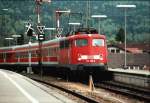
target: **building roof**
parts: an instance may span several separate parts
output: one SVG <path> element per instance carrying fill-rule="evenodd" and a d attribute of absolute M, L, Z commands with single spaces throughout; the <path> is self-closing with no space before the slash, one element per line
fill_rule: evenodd
<path fill-rule="evenodd" d="M 145 52 L 150 53 L 150 44 L 148 43 L 142 43 L 144 44 L 136 43 L 129 43 L 131 44 L 127 44 L 127 52 L 136 53 L 141 53 Z M 124 44 L 110 44 L 112 45 L 108 45 L 108 47 L 113 47 L 111 46 L 116 47 L 118 47 L 120 49 L 125 50 L 124 46 L 125 48 Z"/>

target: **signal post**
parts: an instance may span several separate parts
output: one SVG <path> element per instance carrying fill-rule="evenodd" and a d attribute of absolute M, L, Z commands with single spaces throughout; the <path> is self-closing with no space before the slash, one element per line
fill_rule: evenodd
<path fill-rule="evenodd" d="M 38 35 L 39 49 L 39 59 L 38 63 L 39 63 L 40 72 L 41 78 L 43 74 L 42 61 L 42 43 L 45 39 L 45 37 L 44 30 L 45 26 L 37 26 L 38 31 Z"/>
<path fill-rule="evenodd" d="M 36 2 L 37 16 L 37 28 L 38 36 L 39 50 L 39 54 L 38 52 L 39 57 L 38 64 L 39 64 L 40 72 L 41 78 L 43 74 L 42 61 L 42 43 L 45 39 L 45 36 L 44 32 L 45 26 L 41 25 L 40 16 L 40 7 L 43 1 L 44 2 L 50 2 L 50 0 L 38 0 L 34 1 Z"/>
<path fill-rule="evenodd" d="M 28 43 L 29 47 L 28 50 L 29 48 L 28 52 L 29 56 L 28 55 L 29 66 L 27 68 L 27 73 L 29 74 L 33 73 L 32 70 L 31 61 L 32 63 L 31 58 L 31 53 L 30 49 L 31 45 L 31 38 L 33 35 L 33 29 L 31 24 L 29 20 L 29 22 L 27 26 L 28 30 L 27 28 L 27 36 L 29 36 L 29 42 Z"/>

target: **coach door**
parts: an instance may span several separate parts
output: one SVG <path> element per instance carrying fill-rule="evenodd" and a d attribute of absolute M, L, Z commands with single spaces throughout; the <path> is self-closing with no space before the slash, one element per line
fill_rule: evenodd
<path fill-rule="evenodd" d="M 60 41 L 60 48 L 59 61 L 60 64 L 69 64 L 70 62 L 70 49 L 71 51 L 70 46 L 70 41 L 68 40 L 64 40 Z"/>

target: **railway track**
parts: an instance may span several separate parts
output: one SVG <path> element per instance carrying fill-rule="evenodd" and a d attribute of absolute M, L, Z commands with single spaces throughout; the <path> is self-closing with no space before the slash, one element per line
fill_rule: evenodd
<path fill-rule="evenodd" d="M 97 83 L 95 85 L 96 87 L 103 88 L 117 93 L 125 95 L 136 98 L 143 101 L 150 103 L 150 90 L 149 89 L 145 89 L 129 85 L 125 84 L 112 81 L 107 81 L 109 82 L 105 82 Z"/>
<path fill-rule="evenodd" d="M 56 85 L 52 83 L 41 80 L 37 79 L 33 78 L 35 79 L 31 78 L 34 80 L 43 84 L 45 84 L 52 87 L 56 88 L 64 92 L 72 95 L 88 103 L 100 103 L 100 101 L 96 101 L 95 99 L 88 97 L 76 92 L 65 88 L 61 86 Z"/>
<path fill-rule="evenodd" d="M 108 82 L 104 81 L 106 82 L 98 82 L 93 84 L 98 88 L 96 89 L 101 88 L 99 89 L 103 88 L 107 90 L 109 90 L 113 93 L 116 93 L 116 95 L 121 94 L 122 96 L 126 96 L 128 99 L 128 97 L 138 100 L 143 101 L 147 103 L 150 103 L 150 90 L 148 89 L 144 89 L 133 86 L 120 83 L 111 81 L 106 81 Z M 110 98 L 103 98 L 103 96 L 99 98 L 99 94 L 94 94 L 86 95 L 83 93 L 75 89 L 67 88 L 66 87 L 64 84 L 59 85 L 59 83 L 56 83 L 60 81 L 54 80 L 49 80 L 48 81 L 49 77 L 47 78 L 45 77 L 42 79 L 41 80 L 39 76 L 38 78 L 33 75 L 31 78 L 30 76 L 30 78 L 47 85 L 58 89 L 59 90 L 60 90 L 68 94 L 72 95 L 77 98 L 79 98 L 79 100 L 84 101 L 87 103 L 100 103 L 100 102 L 104 103 L 103 100 L 108 102 L 105 103 L 109 103 L 111 100 L 108 99 Z M 63 78 L 62 80 L 65 82 Z M 54 81 L 56 81 L 56 82 L 55 84 Z M 69 83 L 68 81 L 67 85 Z M 95 99 L 98 98 L 100 99 Z M 121 101 L 120 103 L 122 103 Z"/>

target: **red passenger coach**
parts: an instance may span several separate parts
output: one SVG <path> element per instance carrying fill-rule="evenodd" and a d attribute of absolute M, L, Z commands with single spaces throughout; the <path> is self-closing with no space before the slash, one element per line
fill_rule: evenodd
<path fill-rule="evenodd" d="M 105 70 L 107 66 L 107 56 L 106 39 L 104 35 L 99 35 L 95 29 L 89 29 L 81 28 L 83 29 L 78 29 L 77 31 L 70 33 L 65 37 L 43 42 L 42 49 L 42 63 L 43 67 L 49 67 L 51 66 L 68 68 L 71 70 L 88 69 L 86 68 L 95 69 L 101 69 Z M 29 48 L 29 45 L 24 45 L 9 47 L 0 48 L 0 66 L 23 66 L 27 67 L 28 66 L 29 58 L 29 50 L 31 53 L 31 58 L 32 66 L 38 66 L 39 58 L 39 48 L 38 43 L 32 43 L 32 44 Z"/>

